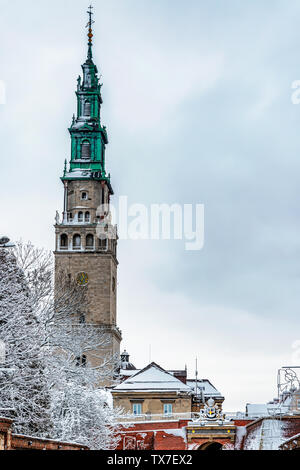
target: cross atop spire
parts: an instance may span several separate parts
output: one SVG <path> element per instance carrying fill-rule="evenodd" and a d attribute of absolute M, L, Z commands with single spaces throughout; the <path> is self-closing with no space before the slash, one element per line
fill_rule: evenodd
<path fill-rule="evenodd" d="M 91 4 L 88 9 L 87 13 L 89 16 L 89 20 L 87 24 L 86 28 L 88 28 L 88 59 L 91 60 L 92 60 L 92 43 L 93 33 L 92 26 L 95 22 L 92 18 L 94 14 L 92 10 L 93 10 L 93 6 Z"/>

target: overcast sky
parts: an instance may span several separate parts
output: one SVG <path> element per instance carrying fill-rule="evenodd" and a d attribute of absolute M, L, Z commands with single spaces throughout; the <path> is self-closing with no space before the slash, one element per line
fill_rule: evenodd
<path fill-rule="evenodd" d="M 107 150 L 107 162 L 116 196 L 127 195 L 131 203 L 205 203 L 205 246 L 201 252 L 187 252 L 182 241 L 119 241 L 118 323 L 123 332 L 123 343 L 136 367 L 144 367 L 149 361 L 149 347 L 151 343 L 151 358 L 165 368 L 183 368 L 187 364 L 190 376 L 194 375 L 196 355 L 201 377 L 210 379 L 225 396 L 227 410 L 244 409 L 245 403 L 265 402 L 275 396 L 277 368 L 294 362 L 292 344 L 299 339 L 300 275 L 300 106 L 291 104 L 292 82 L 300 78 L 300 4 L 297 0 L 111 0 L 96 0 L 95 5 L 95 36 L 94 58 L 102 75 L 103 95 L 102 121 L 107 127 L 110 143 Z M 64 159 L 70 156 L 70 143 L 67 128 L 76 109 L 75 91 L 76 80 L 86 56 L 86 12 L 89 2 L 81 0 L 0 0 L 1 20 L 0 78 L 6 85 L 6 105 L 0 105 L 1 179 L 1 215 L 0 232 L 14 239 L 22 238 L 49 249 L 54 249 L 54 219 L 56 210 L 62 211 L 63 193 L 61 179 Z"/>

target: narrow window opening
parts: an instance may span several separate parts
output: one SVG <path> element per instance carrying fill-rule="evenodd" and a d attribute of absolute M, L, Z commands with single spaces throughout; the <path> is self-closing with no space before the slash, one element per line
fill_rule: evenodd
<path fill-rule="evenodd" d="M 67 249 L 68 247 L 68 238 L 66 234 L 62 234 L 60 238 L 60 248 L 63 249 Z"/>
<path fill-rule="evenodd" d="M 132 408 L 133 414 L 136 415 L 142 415 L 142 404 L 140 403 L 133 403 Z"/>
<path fill-rule="evenodd" d="M 81 247 L 81 236 L 79 235 L 74 235 L 73 240 L 73 249 L 80 249 Z"/>
<path fill-rule="evenodd" d="M 90 234 L 88 236 L 87 234 L 86 241 L 86 246 L 88 249 L 92 249 L 94 246 L 94 236 Z"/>
<path fill-rule="evenodd" d="M 81 158 L 84 159 L 90 159 L 91 155 L 91 145 L 89 141 L 84 141 L 82 142 L 81 151 Z"/>
<path fill-rule="evenodd" d="M 173 405 L 171 404 L 164 404 L 164 415 L 172 415 L 173 411 Z"/>
<path fill-rule="evenodd" d="M 88 116 L 87 117 L 91 116 L 91 105 L 90 101 L 85 101 L 84 108 L 84 116 Z"/>
<path fill-rule="evenodd" d="M 100 239 L 99 242 L 99 246 L 100 250 L 106 251 L 108 246 L 108 239 L 106 238 L 102 239 Z"/>

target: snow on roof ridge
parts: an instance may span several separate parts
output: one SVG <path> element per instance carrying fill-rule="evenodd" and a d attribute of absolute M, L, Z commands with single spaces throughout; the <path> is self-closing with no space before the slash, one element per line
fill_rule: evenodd
<path fill-rule="evenodd" d="M 156 389 L 156 385 L 166 389 L 181 390 L 190 391 L 190 387 L 189 387 L 170 373 L 154 362 L 152 363 L 128 378 L 120 384 L 113 388 L 116 390 L 123 390 L 127 387 L 133 389 L 134 384 L 137 388 L 141 388 L 142 385 L 147 388 L 147 386 Z M 151 378 L 151 369 L 160 374 L 157 378 L 155 372 Z M 145 378 L 142 377 L 146 374 Z"/>
<path fill-rule="evenodd" d="M 153 362 L 149 364 L 144 368 L 138 371 L 137 372 L 137 373 L 130 377 L 130 380 L 139 375 L 140 374 L 141 374 L 152 368 L 155 368 L 160 371 L 164 373 L 169 375 L 174 379 L 173 381 L 177 380 L 177 381 L 181 382 L 180 380 L 175 377 L 170 373 L 154 362 Z M 129 383 L 129 379 L 126 379 L 123 383 L 127 382 L 128 383 Z"/>

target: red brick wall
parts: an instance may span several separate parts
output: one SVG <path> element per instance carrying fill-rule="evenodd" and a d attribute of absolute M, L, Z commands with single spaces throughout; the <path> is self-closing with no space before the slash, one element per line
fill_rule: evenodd
<path fill-rule="evenodd" d="M 138 448 L 148 450 L 184 450 L 187 448 L 183 437 L 175 436 L 163 430 L 170 430 L 181 429 L 187 425 L 188 421 L 186 420 L 178 420 L 180 421 L 166 422 L 158 422 L 136 423 L 119 434 L 121 438 L 117 450 L 134 450 Z"/>
<path fill-rule="evenodd" d="M 193 439 L 189 444 L 187 444 L 185 431 L 184 427 L 188 424 L 188 420 L 180 420 L 182 421 L 166 422 L 159 422 L 137 423 L 124 431 L 120 433 L 121 439 L 117 450 L 135 450 L 139 448 L 147 450 L 181 450 L 194 449 L 196 450 L 206 443 L 210 441 L 206 438 Z M 214 442 L 218 442 L 225 448 L 234 449 L 234 442 L 229 438 L 224 437 L 219 439 L 214 439 Z M 182 435 L 176 435 L 176 430 L 179 430 L 182 429 Z"/>
<path fill-rule="evenodd" d="M 283 420 L 286 424 L 286 426 L 284 432 L 285 436 L 287 439 L 295 435 L 300 433 L 300 416 L 298 417 L 291 417 L 283 418 Z"/>
<path fill-rule="evenodd" d="M 126 432 L 131 431 L 144 431 L 163 429 L 178 429 L 188 425 L 188 420 L 178 420 L 172 422 L 168 421 L 154 422 L 141 422 L 133 424 L 133 425 L 126 428 Z"/>
<path fill-rule="evenodd" d="M 58 441 L 46 440 L 24 436 L 16 435 L 13 434 L 12 437 L 11 446 L 12 450 L 89 450 L 86 446 L 76 444 L 66 443 Z"/>
<path fill-rule="evenodd" d="M 0 417 L 0 425 L 1 441 L 4 445 L 0 447 L 0 450 L 88 450 L 88 447 L 77 444 L 67 443 L 53 440 L 41 439 L 34 437 L 12 434 L 11 432 L 11 428 L 13 424 L 13 420 L 5 418 Z"/>
<path fill-rule="evenodd" d="M 154 440 L 154 450 L 186 450 L 187 448 L 186 442 L 185 442 L 184 438 L 180 436 L 176 436 L 165 432 L 166 431 L 157 431 Z"/>
<path fill-rule="evenodd" d="M 120 434 L 121 439 L 118 445 L 117 450 L 152 450 L 154 447 L 154 431 L 142 432 L 136 432 L 125 432 Z"/>
<path fill-rule="evenodd" d="M 253 420 L 255 419 L 237 419 L 239 420 L 234 420 L 233 422 L 235 426 L 245 426 L 255 421 Z"/>

